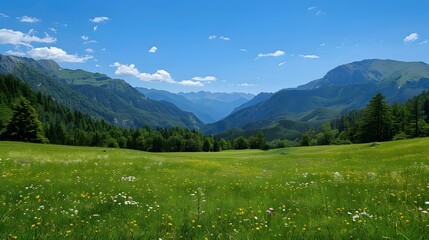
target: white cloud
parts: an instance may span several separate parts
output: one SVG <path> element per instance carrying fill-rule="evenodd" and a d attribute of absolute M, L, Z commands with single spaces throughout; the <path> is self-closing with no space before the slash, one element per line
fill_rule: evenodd
<path fill-rule="evenodd" d="M 324 42 L 319 45 L 321 47 L 322 47 L 326 46 L 326 42 L 325 44 Z"/>
<path fill-rule="evenodd" d="M 50 36 L 46 34 L 45 37 L 41 38 L 35 36 L 30 33 L 32 33 L 31 29 L 28 35 L 19 31 L 15 31 L 8 29 L 0 29 L 0 44 L 5 44 L 22 45 L 26 46 L 31 47 L 31 43 L 52 43 L 56 41 L 56 39 L 51 37 Z"/>
<path fill-rule="evenodd" d="M 93 29 L 93 31 L 96 31 L 98 28 L 98 26 L 94 26 Z"/>
<path fill-rule="evenodd" d="M 137 77 L 137 76 L 139 73 L 138 69 L 136 68 L 134 64 L 126 65 L 121 64 L 117 62 L 116 62 L 111 66 L 117 67 L 117 68 L 115 72 L 116 75 L 126 75 L 133 76 Z"/>
<path fill-rule="evenodd" d="M 51 27 L 52 28 L 48 28 L 49 30 L 55 33 L 57 33 L 57 30 L 55 28 Z"/>
<path fill-rule="evenodd" d="M 25 16 L 20 17 L 16 18 L 22 22 L 30 23 L 34 23 L 41 22 L 41 19 L 40 19 L 33 17 Z"/>
<path fill-rule="evenodd" d="M 244 48 L 240 49 L 240 51 L 245 52 L 249 51 L 246 49 L 242 49 Z"/>
<path fill-rule="evenodd" d="M 109 20 L 109 18 L 104 16 L 102 17 L 96 17 L 92 19 L 89 20 L 94 23 L 99 23 L 104 22 Z"/>
<path fill-rule="evenodd" d="M 82 44 L 89 44 L 94 43 L 95 44 L 98 42 L 95 40 L 88 40 L 90 41 L 86 41 Z"/>
<path fill-rule="evenodd" d="M 210 81 L 216 81 L 217 79 L 216 77 L 212 76 L 207 76 L 205 77 L 195 77 L 191 79 L 193 80 L 202 82 L 201 81 L 203 82 L 206 81 L 212 82 Z"/>
<path fill-rule="evenodd" d="M 98 68 L 102 66 L 98 64 L 96 64 L 96 65 L 94 66 Z"/>
<path fill-rule="evenodd" d="M 419 37 L 418 33 L 412 33 L 410 34 L 403 39 L 403 41 L 407 43 L 408 42 L 413 42 L 419 39 Z"/>
<path fill-rule="evenodd" d="M 236 84 L 232 83 L 227 84 L 230 86 L 249 87 L 253 87 L 258 85 L 251 83 L 240 83 Z"/>
<path fill-rule="evenodd" d="M 301 57 L 309 59 L 316 59 L 320 58 L 320 56 L 316 55 L 298 55 Z"/>
<path fill-rule="evenodd" d="M 88 40 L 91 38 L 85 35 L 82 35 L 81 38 L 84 42 L 83 44 L 97 43 L 97 41 L 93 40 Z"/>
<path fill-rule="evenodd" d="M 210 40 L 214 40 L 217 39 L 225 41 L 229 41 L 231 39 L 228 37 L 222 36 L 218 37 L 215 35 L 211 35 L 207 38 Z"/>
<path fill-rule="evenodd" d="M 94 51 L 94 50 L 90 48 L 86 48 L 88 49 L 85 49 L 85 52 L 89 53 L 93 53 Z"/>
<path fill-rule="evenodd" d="M 9 16 L 3 13 L 0 13 L 0 15 L 1 17 L 8 18 Z"/>
<path fill-rule="evenodd" d="M 156 81 L 172 83 L 176 83 L 178 82 L 174 81 L 170 74 L 167 71 L 163 70 L 157 70 L 156 72 L 152 74 L 148 73 L 141 73 L 137 76 L 140 80 L 147 81 Z"/>
<path fill-rule="evenodd" d="M 139 80 L 152 82 L 156 81 L 157 82 L 164 82 L 173 84 L 177 84 L 187 86 L 204 86 L 204 82 L 210 83 L 211 81 L 215 81 L 216 77 L 212 76 L 200 77 L 195 77 L 191 80 L 187 80 L 177 81 L 172 78 L 169 72 L 165 70 L 157 70 L 154 74 L 148 73 L 140 72 L 134 64 L 123 64 L 116 62 L 110 66 L 112 67 L 116 67 L 115 74 L 118 75 L 123 75 L 132 76 L 138 78 Z"/>
<path fill-rule="evenodd" d="M 148 52 L 153 53 L 155 53 L 157 51 L 157 47 L 155 46 L 154 46 L 150 48 Z"/>
<path fill-rule="evenodd" d="M 67 53 L 63 49 L 55 47 L 43 47 L 41 48 L 34 48 L 28 51 L 27 50 L 27 55 L 33 58 L 38 59 L 49 59 L 54 60 L 58 62 L 69 62 L 80 63 L 84 62 L 89 59 L 93 58 L 93 57 L 89 55 L 83 56 L 85 57 L 80 57 L 76 54 L 72 55 Z"/>
<path fill-rule="evenodd" d="M 188 86 L 192 86 L 197 87 L 204 86 L 204 84 L 202 82 L 189 80 L 185 80 L 178 82 L 178 84 Z"/>
<path fill-rule="evenodd" d="M 264 57 L 277 57 L 282 56 L 286 53 L 284 51 L 278 50 L 272 53 L 262 53 L 258 54 L 256 59 Z"/>
<path fill-rule="evenodd" d="M 210 83 L 217 80 L 217 78 L 213 76 L 200 77 L 196 76 L 198 77 L 193 77 L 192 80 L 183 80 L 179 82 L 176 83 L 178 84 L 188 86 L 192 86 L 197 87 L 204 86 L 205 83 Z"/>
<path fill-rule="evenodd" d="M 94 43 L 94 44 L 98 42 L 95 40 L 90 40 L 83 43 L 86 44 Z"/>
<path fill-rule="evenodd" d="M 248 83 L 241 83 L 236 85 L 238 86 L 251 87 L 256 86 L 256 84 Z"/>
<path fill-rule="evenodd" d="M 117 68 L 115 72 L 116 75 L 124 75 L 133 76 L 143 81 L 156 81 L 172 83 L 176 83 L 168 72 L 164 70 L 158 70 L 154 73 L 153 74 L 141 72 L 138 70 L 134 64 L 127 65 L 118 63 L 119 62 L 115 62 L 112 66 L 116 67 Z"/>
<path fill-rule="evenodd" d="M 10 55 L 23 57 L 27 55 L 26 54 L 25 52 L 22 52 L 10 50 L 5 53 L 9 55 Z"/>
<path fill-rule="evenodd" d="M 287 63 L 285 61 L 280 63 L 277 65 L 281 66 Z"/>
<path fill-rule="evenodd" d="M 424 45 L 428 43 L 428 40 L 425 40 L 421 42 L 420 41 L 419 45 Z"/>
<path fill-rule="evenodd" d="M 309 6 L 307 10 L 311 13 L 316 14 L 314 15 L 319 16 L 326 13 L 322 11 L 316 6 Z"/>
<path fill-rule="evenodd" d="M 34 29 L 30 29 L 27 34 L 28 35 L 33 36 L 37 33 Z"/>

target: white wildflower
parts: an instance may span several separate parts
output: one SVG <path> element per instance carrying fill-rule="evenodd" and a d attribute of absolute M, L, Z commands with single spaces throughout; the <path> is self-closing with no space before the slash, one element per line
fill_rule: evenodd
<path fill-rule="evenodd" d="M 122 181 L 127 182 L 132 182 L 136 181 L 136 177 L 134 176 L 123 176 L 121 179 Z"/>

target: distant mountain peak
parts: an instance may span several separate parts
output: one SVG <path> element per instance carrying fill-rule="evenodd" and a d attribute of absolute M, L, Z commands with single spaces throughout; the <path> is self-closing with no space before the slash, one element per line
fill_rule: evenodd
<path fill-rule="evenodd" d="M 204 91 L 185 93 L 181 92 L 177 94 L 162 90 L 148 89 L 137 87 L 138 90 L 144 94 L 150 99 L 167 101 L 172 103 L 179 107 L 180 109 L 194 113 L 197 117 L 205 123 L 211 123 L 223 118 L 232 112 L 235 108 L 248 101 L 254 95 L 245 93 L 237 93 L 239 92 L 232 93 L 212 92 Z"/>
<path fill-rule="evenodd" d="M 61 68 L 55 61 L 51 60 L 44 60 L 46 59 L 36 60 L 31 58 L 14 56 L 12 55 L 1 55 L 0 53 L 0 61 L 3 65 L 2 68 L 11 70 L 11 71 L 15 68 L 17 64 L 26 64 L 40 71 L 45 73 L 50 72 L 55 72 L 60 70 Z"/>
<path fill-rule="evenodd" d="M 197 92 L 189 92 L 187 93 L 181 92 L 177 94 L 186 97 L 188 100 L 193 101 L 197 101 L 200 99 L 210 99 L 218 101 L 223 101 L 230 102 L 242 99 L 248 100 L 252 99 L 255 95 L 248 93 L 232 92 L 234 93 L 220 92 L 216 92 L 201 91 Z"/>
<path fill-rule="evenodd" d="M 406 62 L 387 59 L 386 60 L 378 59 L 365 59 L 367 60 L 358 61 L 342 65 L 339 66 L 331 70 L 322 78 L 297 87 L 297 89 L 312 89 L 331 86 L 343 86 L 353 84 L 365 84 L 373 82 L 377 84 L 386 83 L 394 83 L 399 87 L 405 84 L 409 81 L 418 81 L 423 78 L 429 78 L 429 65 L 423 62 Z"/>

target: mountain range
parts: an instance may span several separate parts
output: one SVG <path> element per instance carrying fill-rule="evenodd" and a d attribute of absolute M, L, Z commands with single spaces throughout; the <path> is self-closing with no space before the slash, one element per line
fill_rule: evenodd
<path fill-rule="evenodd" d="M 246 130 L 278 128 L 284 120 L 307 124 L 319 124 L 333 119 L 351 110 L 363 108 L 377 92 L 381 92 L 389 102 L 402 102 L 424 91 L 429 89 L 429 65 L 422 62 L 404 62 L 389 60 L 365 60 L 342 65 L 328 72 L 324 77 L 293 89 L 283 89 L 271 95 L 266 95 L 267 98 L 260 101 L 251 101 L 222 120 L 206 126 L 206 133 L 213 134 L 236 128 Z M 264 94 L 255 98 L 264 98 Z"/>
<path fill-rule="evenodd" d="M 137 127 L 145 125 L 152 127 L 166 127 L 179 126 L 203 131 L 208 134 L 217 134 L 237 131 L 252 132 L 259 130 L 270 133 L 271 138 L 296 138 L 304 131 L 336 118 L 350 110 L 363 108 L 377 92 L 381 92 L 389 102 L 403 102 L 429 88 L 429 65 L 422 62 L 408 62 L 373 59 L 355 62 L 339 66 L 329 71 L 324 77 L 294 88 L 281 90 L 274 93 L 262 93 L 255 95 L 240 93 L 212 93 L 206 92 L 178 93 L 142 88 L 134 88 L 123 80 L 111 78 L 101 73 L 93 73 L 82 70 L 63 69 L 52 60 L 36 60 L 28 58 L 0 55 L 0 74 L 13 74 L 28 84 L 33 90 L 42 92 L 52 97 L 55 101 L 98 118 L 103 118 L 121 127 Z"/>
<path fill-rule="evenodd" d="M 103 118 L 109 122 L 125 127 L 139 127 L 143 126 L 158 127 L 169 127 L 178 126 L 193 129 L 201 129 L 204 125 L 194 114 L 187 112 L 181 110 L 172 103 L 165 101 L 157 101 L 151 100 L 123 80 L 117 79 L 113 79 L 103 74 L 97 73 L 93 73 L 82 70 L 77 70 L 63 69 L 55 62 L 51 60 L 37 60 L 21 57 L 0 55 L 0 74 L 13 74 L 29 85 L 36 92 L 40 91 L 52 97 L 55 101 L 73 109 L 78 110 L 96 118 Z"/>
<path fill-rule="evenodd" d="M 167 91 L 137 87 L 136 89 L 142 93 L 150 99 L 161 101 L 167 101 L 173 103 L 182 110 L 194 113 L 204 124 L 212 123 L 222 119 L 228 115 L 238 107 L 252 99 L 255 95 L 247 93 L 213 93 L 204 91 L 185 93 L 182 92 L 178 93 L 172 93 Z"/>

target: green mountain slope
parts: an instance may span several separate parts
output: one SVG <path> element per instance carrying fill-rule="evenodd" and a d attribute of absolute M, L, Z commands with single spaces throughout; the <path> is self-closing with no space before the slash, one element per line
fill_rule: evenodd
<path fill-rule="evenodd" d="M 239 106 L 234 109 L 232 113 L 234 113 L 242 109 L 253 106 L 261 102 L 263 102 L 267 100 L 272 96 L 275 94 L 273 93 L 268 93 L 262 92 L 257 95 L 250 100 Z"/>
<path fill-rule="evenodd" d="M 388 85 L 393 84 L 399 87 L 401 87 L 410 82 L 418 82 L 422 79 L 429 78 L 429 65 L 422 62 L 406 62 L 390 60 L 385 60 L 374 59 L 370 60 L 365 60 L 351 63 L 339 66 L 330 71 L 321 79 L 313 81 L 301 86 L 297 87 L 297 89 L 311 89 L 329 86 L 343 86 L 353 84 L 361 84 L 372 83 L 378 85 Z"/>
<path fill-rule="evenodd" d="M 364 60 L 364 61 L 343 65 L 328 72 L 325 77 L 294 89 L 285 89 L 277 92 L 266 100 L 249 107 L 236 111 L 221 121 L 206 126 L 206 133 L 216 133 L 235 128 L 243 129 L 250 125 L 254 125 L 260 128 L 268 128 L 280 120 L 286 119 L 302 123 L 321 123 L 332 119 L 350 110 L 364 107 L 376 92 L 381 92 L 391 102 L 402 102 L 429 88 L 429 65 L 419 62 L 403 62 L 388 60 Z"/>
<path fill-rule="evenodd" d="M 82 70 L 75 70 L 61 69 L 54 61 L 42 60 L 35 61 L 34 59 L 0 55 L 0 73 L 7 74 L 12 74 L 18 77 L 29 85 L 33 90 L 42 92 L 52 97 L 55 101 L 98 118 L 103 118 L 120 126 L 133 127 L 137 127 L 145 125 L 153 127 L 170 127 L 177 126 L 195 129 L 200 129 L 203 125 L 201 121 L 191 113 L 185 112 L 181 110 L 172 104 L 166 102 L 149 100 L 142 94 L 124 81 L 117 79 L 112 79 L 103 74 L 87 72 Z"/>

